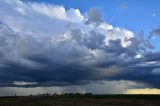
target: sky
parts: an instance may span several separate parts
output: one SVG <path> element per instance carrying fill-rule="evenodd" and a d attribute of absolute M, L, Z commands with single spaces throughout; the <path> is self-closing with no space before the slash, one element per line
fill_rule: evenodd
<path fill-rule="evenodd" d="M 25 95 L 41 93 L 84 92 L 91 92 L 95 94 L 143 94 L 159 94 L 160 82 L 160 20 L 160 0 L 154 0 L 150 1 L 142 0 L 87 0 L 83 1 L 80 0 L 5 0 L 1 0 L 0 3 L 0 96 L 8 96 L 16 94 L 19 95 Z"/>

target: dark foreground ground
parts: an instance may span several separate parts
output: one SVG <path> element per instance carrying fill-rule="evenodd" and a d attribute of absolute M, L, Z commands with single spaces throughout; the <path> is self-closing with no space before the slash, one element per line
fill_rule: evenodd
<path fill-rule="evenodd" d="M 0 100 L 0 106 L 160 106 L 160 95 L 93 95 L 91 96 L 75 96 L 71 97 L 67 96 L 55 97 L 49 96 L 51 97 L 40 97 L 36 96 L 28 97 L 1 97 Z"/>

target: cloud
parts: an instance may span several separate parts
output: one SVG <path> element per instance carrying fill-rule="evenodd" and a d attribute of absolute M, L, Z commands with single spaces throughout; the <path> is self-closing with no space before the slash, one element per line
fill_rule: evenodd
<path fill-rule="evenodd" d="M 100 12 L 101 11 L 96 10 L 98 9 L 92 8 L 91 8 L 88 13 L 88 21 L 87 19 L 86 24 L 98 24 L 102 22 L 102 16 Z"/>
<path fill-rule="evenodd" d="M 62 6 L 53 4 L 29 2 L 18 0 L 0 0 L 0 59 L 0 86 L 5 87 L 16 86 L 15 81 L 26 82 L 21 86 L 30 87 L 63 86 L 88 84 L 93 81 L 97 81 L 108 80 L 112 81 L 119 80 L 124 80 L 136 82 L 146 83 L 152 86 L 159 87 L 158 85 L 159 77 L 152 74 L 152 69 L 159 67 L 159 52 L 151 52 L 152 46 L 149 40 L 145 38 L 143 34 L 140 36 L 135 34 L 131 31 L 124 28 L 114 27 L 103 20 L 101 13 L 97 10 L 93 8 L 90 9 L 86 17 L 77 9 L 66 9 Z M 150 64 L 152 61 L 156 61 L 156 63 Z M 37 82 L 37 84 L 31 84 L 31 82 Z"/>
<path fill-rule="evenodd" d="M 149 38 L 153 37 L 154 36 L 160 36 L 160 28 L 157 28 L 153 29 L 150 33 Z"/>
<path fill-rule="evenodd" d="M 120 81 L 100 81 L 92 82 L 88 84 L 84 85 L 79 85 L 63 86 L 64 87 L 60 86 L 42 87 L 10 87 L 1 87 L 0 92 L 0 96 L 14 96 L 15 94 L 18 95 L 22 96 L 27 95 L 31 95 L 29 94 L 35 95 L 39 94 L 48 93 L 52 94 L 56 93 L 60 94 L 64 92 L 71 93 L 69 92 L 75 93 L 80 92 L 78 93 L 87 92 L 91 92 L 95 94 L 123 94 L 127 89 L 132 88 L 142 87 L 142 88 L 146 86 L 144 84 L 131 81 L 126 81 L 122 80 Z"/>
<path fill-rule="evenodd" d="M 36 82 L 30 82 L 18 81 L 14 81 L 13 84 L 17 86 L 21 86 L 30 85 L 34 85 L 39 83 Z"/>
<path fill-rule="evenodd" d="M 46 4 L 40 3 L 42 4 L 36 3 L 29 3 L 29 4 L 33 10 L 43 15 L 45 15 L 49 17 L 54 19 L 65 20 L 73 22 L 80 22 L 84 20 L 83 14 L 82 16 L 80 12 L 78 9 L 74 9 L 72 8 L 66 11 L 64 7 L 63 6 L 53 5 Z"/>
<path fill-rule="evenodd" d="M 160 74 L 160 68 L 156 68 L 152 70 L 152 73 L 158 75 Z"/>

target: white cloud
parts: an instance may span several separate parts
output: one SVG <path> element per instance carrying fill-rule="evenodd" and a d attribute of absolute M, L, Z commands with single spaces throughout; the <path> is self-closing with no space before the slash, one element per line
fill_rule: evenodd
<path fill-rule="evenodd" d="M 19 86 L 30 85 L 34 85 L 39 83 L 36 82 L 31 82 L 19 81 L 14 81 L 13 84 Z"/>
<path fill-rule="evenodd" d="M 50 17 L 53 18 L 65 20 L 67 19 L 66 12 L 65 8 L 61 6 L 52 5 L 46 4 L 44 4 L 40 3 L 42 4 L 36 3 L 30 3 L 31 8 L 35 11 L 42 14 Z"/>
<path fill-rule="evenodd" d="M 77 22 L 82 23 L 80 22 L 84 21 L 84 17 L 80 12 L 78 9 L 74 9 L 73 8 L 69 9 L 67 12 L 66 10 L 67 19 L 71 21 L 72 22 Z"/>
<path fill-rule="evenodd" d="M 133 32 L 129 31 L 125 29 L 118 28 L 114 28 L 113 30 L 106 32 L 106 41 L 107 43 L 110 39 L 117 40 L 115 39 L 120 39 L 121 41 L 122 46 L 125 47 L 129 46 L 131 42 L 130 39 L 134 37 L 134 36 Z M 111 36 L 108 36 L 109 35 Z"/>
<path fill-rule="evenodd" d="M 115 40 L 120 39 L 121 41 L 122 46 L 125 47 L 129 46 L 131 42 L 131 38 L 135 37 L 134 36 L 134 33 L 126 29 L 117 27 L 114 28 L 113 26 L 106 23 L 101 23 L 97 28 L 97 30 L 101 33 L 105 35 L 105 41 L 108 46 L 109 40 Z"/>
<path fill-rule="evenodd" d="M 51 4 L 53 5 L 45 4 L 40 3 L 42 4 L 36 3 L 30 3 L 30 5 L 34 11 L 35 11 L 42 14 L 50 17 L 54 19 L 58 19 L 63 20 L 74 22 L 82 22 L 84 19 L 83 15 L 82 15 L 78 9 L 74 9 L 72 8 L 68 10 L 66 10 L 63 6 L 55 5 Z"/>

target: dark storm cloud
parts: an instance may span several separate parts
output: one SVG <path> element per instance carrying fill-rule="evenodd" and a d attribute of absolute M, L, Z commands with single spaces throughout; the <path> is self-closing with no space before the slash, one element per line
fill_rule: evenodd
<path fill-rule="evenodd" d="M 159 75 L 156 69 L 160 68 L 160 57 L 159 52 L 152 52 L 149 50 L 153 48 L 149 40 L 144 38 L 143 33 L 137 38 L 132 32 L 125 29 L 117 28 L 113 28 L 102 20 L 101 13 L 95 9 L 90 9 L 88 13 L 88 17 L 86 20 L 77 9 L 67 10 L 60 6 L 50 6 L 43 4 L 26 4 L 21 1 L 12 1 L 10 2 L 0 1 L 3 5 L 0 9 L 0 70 L 0 86 L 20 86 L 18 85 L 27 86 L 60 86 L 82 84 L 87 84 L 91 81 L 112 80 L 130 80 L 149 84 L 158 87 Z M 8 11 L 4 10 L 4 5 L 8 7 Z M 70 23 L 70 28 L 65 26 Z M 18 81 L 23 84 L 13 83 Z M 50 10 L 58 11 L 58 13 L 53 11 L 51 12 Z M 19 21 L 15 22 L 18 17 Z M 15 8 L 14 2 L 17 4 Z M 38 11 L 40 7 L 42 11 Z"/>
<path fill-rule="evenodd" d="M 159 61 L 160 59 L 160 52 L 147 52 L 145 55 L 145 60 L 150 61 Z"/>
<path fill-rule="evenodd" d="M 158 70 L 160 66 L 160 60 L 157 58 L 160 56 L 158 52 L 156 53 L 151 53 L 153 52 L 148 53 L 148 52 L 141 58 L 137 59 L 133 59 L 121 64 L 124 68 L 125 67 L 123 71 L 119 74 L 113 77 L 108 78 L 111 80 L 115 79 L 113 80 L 122 80 L 120 79 L 126 80 L 130 80 L 134 81 L 141 82 L 148 84 L 153 87 L 160 88 L 159 83 L 159 70 Z"/>
<path fill-rule="evenodd" d="M 96 40 L 96 37 L 103 35 L 97 35 L 97 33 L 93 31 L 92 34 L 90 31 L 88 35 L 84 34 L 85 36 L 84 38 L 80 37 L 78 38 L 73 38 L 68 41 L 62 42 L 55 48 L 51 48 L 54 50 L 45 51 L 41 54 L 22 55 L 17 59 L 22 59 L 19 62 L 11 60 L 7 60 L 7 56 L 11 56 L 4 53 L 3 59 L 7 61 L 1 61 L 1 68 L 0 66 L 1 72 L 0 77 L 1 79 L 1 86 L 13 86 L 12 81 L 38 82 L 37 84 L 28 86 L 47 86 L 56 85 L 60 86 L 78 84 L 85 84 L 89 82 L 89 81 L 109 79 L 116 80 L 116 79 L 121 80 L 127 80 L 140 81 L 148 83 L 155 82 L 151 84 L 157 83 L 153 80 L 158 78 L 151 74 L 151 70 L 159 66 L 154 66 L 150 67 L 146 63 L 146 66 L 136 66 L 136 65 L 145 63 L 145 62 L 157 60 L 158 54 L 157 52 L 157 56 L 152 53 L 146 53 L 145 60 L 137 60 L 133 57 L 137 54 L 136 53 L 140 51 L 139 45 L 137 40 L 132 41 L 132 45 L 131 45 L 126 48 L 122 47 L 120 40 L 110 40 L 108 46 L 104 46 L 103 40 L 104 38 L 100 38 L 100 40 Z M 84 66 L 79 59 L 87 55 L 94 59 L 94 55 L 89 55 L 83 51 L 76 50 L 77 48 L 71 48 L 74 50 L 67 50 L 63 53 L 61 53 L 65 46 L 67 48 L 75 45 L 69 44 L 75 39 L 79 45 L 85 45 L 89 49 L 99 49 L 103 51 L 106 55 L 103 62 L 96 62 L 94 66 Z M 103 75 L 103 71 L 96 70 L 96 68 L 102 68 L 100 69 L 112 67 L 114 65 L 120 68 L 124 68 L 124 71 L 113 76 Z M 11 39 L 7 39 L 13 41 L 16 37 L 13 32 L 6 27 L 2 28 L 5 33 L 5 37 L 10 36 L 15 36 Z M 74 31 L 72 31 L 71 35 L 81 36 L 82 34 L 79 29 Z M 16 44 L 11 46 L 15 48 L 11 53 L 17 52 Z M 73 57 L 75 62 L 68 63 Z M 24 61 L 26 60 L 32 63 L 31 65 Z M 90 40 L 90 43 L 93 43 L 89 45 L 88 41 L 84 40 Z M 91 38 L 87 38 L 91 36 L 90 33 L 94 36 Z M 9 47 L 8 42 L 4 45 Z M 4 51 L 1 47 L 1 52 L 4 52 Z M 11 58 L 18 58 L 16 57 L 8 57 Z M 95 41 L 96 42 L 91 42 L 91 40 Z M 134 47 L 133 44 L 137 44 Z M 143 77 L 148 77 L 149 79 Z M 7 84 L 2 84 L 4 82 Z M 38 64 L 38 67 L 35 65 Z M 156 56 L 156 58 L 153 57 Z M 1 33 L 3 36 L 2 32 Z M 131 76 L 128 75 L 133 75 Z"/>

